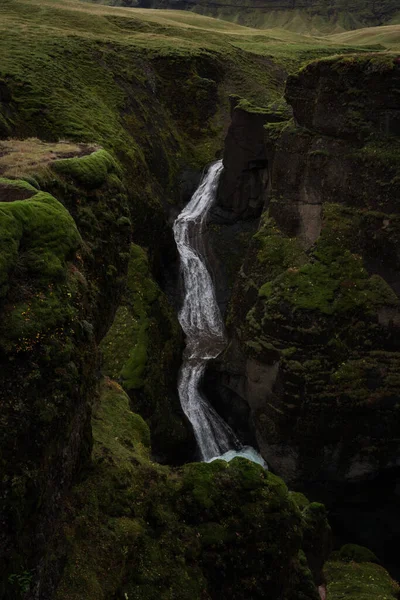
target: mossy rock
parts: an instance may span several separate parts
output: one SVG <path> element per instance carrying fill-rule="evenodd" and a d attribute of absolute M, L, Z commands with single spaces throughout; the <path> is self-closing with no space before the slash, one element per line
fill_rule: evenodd
<path fill-rule="evenodd" d="M 118 164 L 112 156 L 105 150 L 99 150 L 86 156 L 59 160 L 55 161 L 52 165 L 52 169 L 57 173 L 62 176 L 72 180 L 85 189 L 89 190 L 98 188 L 104 183 L 110 173 L 118 173 L 119 169 Z"/>
<path fill-rule="evenodd" d="M 295 503 L 302 512 L 307 506 L 309 506 L 310 502 L 307 497 L 303 494 L 299 492 L 294 492 L 290 491 L 289 493 L 290 497 Z"/>
<path fill-rule="evenodd" d="M 125 594 L 134 600 L 178 597 L 183 600 L 216 600 L 221 597 L 250 598 L 265 598 L 266 590 L 270 598 L 296 600 L 301 589 L 303 600 L 317 600 L 318 596 L 305 555 L 301 549 L 304 521 L 294 505 L 282 480 L 255 464 L 239 457 L 230 462 L 194 463 L 177 470 L 155 464 L 149 456 L 147 427 L 142 419 L 130 411 L 128 397 L 117 383 L 107 379 L 102 384 L 99 402 L 93 412 L 93 428 L 94 442 L 92 464 L 69 498 L 63 524 L 69 540 L 69 554 L 62 581 L 55 596 L 56 600 L 96 599 Z"/>
<path fill-rule="evenodd" d="M 126 288 L 123 302 L 117 311 L 112 325 L 100 346 L 104 356 L 104 373 L 119 380 L 132 399 L 133 406 L 147 421 L 151 427 L 153 452 L 164 462 L 168 456 L 169 461 L 180 462 L 194 450 L 193 434 L 184 417 L 177 395 L 175 383 L 181 360 L 182 334 L 176 316 L 160 288 L 153 278 L 151 271 L 147 252 L 138 245 L 131 245 Z"/>
<path fill-rule="evenodd" d="M 8 288 L 9 276 L 10 271 L 16 268 L 18 258 L 24 251 L 25 263 L 24 267 L 28 270 L 43 283 L 48 283 L 62 280 L 66 274 L 66 260 L 73 257 L 81 242 L 80 237 L 75 224 L 68 212 L 56 199 L 46 192 L 38 192 L 26 182 L 20 182 L 17 186 L 30 191 L 34 190 L 35 194 L 28 200 L 0 203 L 0 225 L 2 229 L 0 252 L 1 257 L 0 274 L 0 298 L 5 296 Z M 22 251 L 21 244 L 21 239 L 25 239 Z"/>
<path fill-rule="evenodd" d="M 333 600 L 339 600 L 343 598 L 354 600 L 391 600 L 397 598 L 400 590 L 399 585 L 394 581 L 383 567 L 369 562 L 351 562 L 329 561 L 325 565 L 324 570 L 327 580 L 327 587 L 328 597 Z"/>
<path fill-rule="evenodd" d="M 357 563 L 369 562 L 374 563 L 379 563 L 379 561 L 375 554 L 367 548 L 354 544 L 345 544 L 340 548 L 339 554 L 340 560 L 344 561 L 349 562 L 353 561 Z"/>

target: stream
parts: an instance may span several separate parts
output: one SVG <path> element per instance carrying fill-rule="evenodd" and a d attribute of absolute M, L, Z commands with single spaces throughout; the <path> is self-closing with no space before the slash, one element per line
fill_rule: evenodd
<path fill-rule="evenodd" d="M 206 265 L 203 232 L 207 215 L 215 199 L 219 180 L 223 167 L 222 160 L 211 165 L 191 199 L 174 222 L 173 229 L 175 239 L 180 257 L 184 291 L 184 298 L 178 317 L 186 338 L 186 346 L 178 380 L 178 391 L 183 411 L 192 425 L 202 461 L 208 462 L 220 458 L 228 461 L 237 456 L 245 457 L 266 467 L 266 463 L 254 448 L 242 445 L 232 430 L 218 414 L 200 391 L 200 385 L 208 361 L 218 356 L 225 347 L 226 341 L 223 320 L 217 303 L 212 279 Z"/>

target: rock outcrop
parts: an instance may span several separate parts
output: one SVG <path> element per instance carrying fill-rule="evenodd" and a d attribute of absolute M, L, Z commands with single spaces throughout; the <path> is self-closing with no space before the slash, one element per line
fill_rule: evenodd
<path fill-rule="evenodd" d="M 263 208 L 268 181 L 268 175 L 266 149 L 264 141 L 265 133 L 264 124 L 284 121 L 290 113 L 290 109 L 259 108 L 249 102 L 236 96 L 231 96 L 231 121 L 225 141 L 223 158 L 224 170 L 221 176 L 217 200 L 210 212 L 208 221 L 207 240 L 208 260 L 213 272 L 217 299 L 224 314 L 232 291 L 232 287 L 251 238 L 258 226 L 259 218 Z M 282 77 L 283 73 L 276 73 Z"/>
<path fill-rule="evenodd" d="M 91 444 L 90 409 L 97 385 L 96 377 L 99 361 L 97 342 L 103 330 L 111 321 L 122 289 L 121 280 L 127 265 L 126 255 L 120 251 L 128 247 L 130 235 L 125 223 L 128 213 L 128 194 L 119 177 L 119 166 L 108 153 L 102 150 L 92 151 L 91 147 L 73 148 L 76 158 L 63 158 L 63 144 L 46 147 L 58 161 L 48 161 L 46 169 L 24 179 L 0 178 L 0 227 L 1 231 L 0 308 L 0 401 L 2 407 L 0 449 L 2 472 L 0 500 L 1 528 L 0 540 L 1 570 L 0 597 L 16 597 L 19 579 L 24 572 L 40 581 L 52 581 L 54 565 L 49 565 L 45 558 L 51 547 L 54 551 L 54 524 L 60 499 L 82 466 L 90 458 Z M 29 148 L 43 147 L 42 143 L 29 140 Z M 105 227 L 109 233 L 105 241 L 99 232 Z M 14 581 L 7 580 L 8 574 L 14 574 Z M 18 152 L 18 142 L 12 150 Z M 56 187 L 61 192 L 54 196 Z"/>
<path fill-rule="evenodd" d="M 227 409 L 231 397 L 234 406 L 250 407 L 250 420 L 247 429 L 254 431 L 261 451 L 271 468 L 295 486 L 337 486 L 372 479 L 386 469 L 392 473 L 398 465 L 400 429 L 397 414 L 400 390 L 399 303 L 400 264 L 398 250 L 399 222 L 399 173 L 398 106 L 395 99 L 400 73 L 400 63 L 394 55 L 351 56 L 313 62 L 288 81 L 286 95 L 293 107 L 295 122 L 266 125 L 265 147 L 269 176 L 260 228 L 254 236 L 235 285 L 227 317 L 231 343 L 211 374 L 215 403 Z"/>
<path fill-rule="evenodd" d="M 119 380 L 131 399 L 131 404 L 140 415 L 145 418 L 150 427 L 153 455 L 159 462 L 180 464 L 194 459 L 196 450 L 192 427 L 183 417 L 176 386 L 183 348 L 183 335 L 176 316 L 165 295 L 152 277 L 146 251 L 133 243 L 131 247 L 126 288 L 112 325 L 101 343 L 101 348 L 104 358 L 102 371 L 107 375 Z"/>

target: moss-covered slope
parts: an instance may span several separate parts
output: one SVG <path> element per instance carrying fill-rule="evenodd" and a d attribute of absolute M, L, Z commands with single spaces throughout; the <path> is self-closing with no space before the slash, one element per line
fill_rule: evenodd
<path fill-rule="evenodd" d="M 283 481 L 244 459 L 236 459 L 230 463 L 216 461 L 210 464 L 189 464 L 177 471 L 153 463 L 149 458 L 149 432 L 143 420 L 129 410 L 129 398 L 115 382 L 106 379 L 93 418 L 94 445 L 92 466 L 79 485 L 75 487 L 65 507 L 65 529 L 70 542 L 69 557 L 63 578 L 56 595 L 57 600 L 94 599 L 117 597 L 141 600 L 180 598 L 185 599 L 250 598 L 317 599 L 318 595 L 304 553 L 318 548 L 319 555 L 315 568 L 320 569 L 329 546 L 324 540 L 324 534 L 329 534 L 323 507 L 311 505 L 302 513 L 288 493 Z"/>
<path fill-rule="evenodd" d="M 54 161 L 28 178 L 31 184 L 21 179 L 0 178 L 0 190 L 5 190 L 4 201 L 0 202 L 1 258 L 0 329 L 0 374 L 1 424 L 0 450 L 2 473 L 1 491 L 2 559 L 1 595 L 6 593 L 8 575 L 32 570 L 37 560 L 52 543 L 52 528 L 57 508 L 57 499 L 69 485 L 79 466 L 89 457 L 91 443 L 90 408 L 95 391 L 98 362 L 97 341 L 103 328 L 111 322 L 121 290 L 121 281 L 126 269 L 130 234 L 118 219 L 128 212 L 129 194 L 119 178 L 118 166 L 107 152 L 98 151 L 82 158 Z M 108 241 L 94 243 L 95 233 L 84 226 L 80 218 L 73 219 L 74 209 L 66 210 L 72 196 L 76 205 L 89 211 L 91 202 L 102 207 L 117 196 L 120 202 L 100 215 L 99 228 L 109 228 Z M 107 264 L 98 268 L 99 250 L 107 250 Z M 113 225 L 106 225 L 108 216 Z"/>
<path fill-rule="evenodd" d="M 354 600 L 390 600 L 399 596 L 400 588 L 397 582 L 392 579 L 384 568 L 378 564 L 375 556 L 368 549 L 352 544 L 348 544 L 342 547 L 340 551 L 332 553 L 324 568 L 327 581 L 327 590 L 328 598 L 335 600 L 342 598 L 350 598 Z"/>
<path fill-rule="evenodd" d="M 177 393 L 176 384 L 183 346 L 183 337 L 177 318 L 166 297 L 152 277 L 146 253 L 140 246 L 132 245 L 130 255 L 127 282 L 123 300 L 118 309 L 113 323 L 102 342 L 101 347 L 104 357 L 103 372 L 111 377 L 118 379 L 131 398 L 134 409 L 144 417 L 150 426 L 153 454 L 158 460 L 179 463 L 194 457 L 195 445 L 191 425 L 184 420 Z"/>
<path fill-rule="evenodd" d="M 269 124 L 266 128 L 266 151 L 269 175 L 264 214 L 237 281 L 228 318 L 232 334 L 242 348 L 242 363 L 238 363 L 236 341 L 228 349 L 224 362 L 233 379 L 243 369 L 246 384 L 235 388 L 243 391 L 251 408 L 259 443 L 271 465 L 290 481 L 324 480 L 353 481 L 374 475 L 396 463 L 399 434 L 397 414 L 399 391 L 399 269 L 398 244 L 399 147 L 396 109 L 392 96 L 397 88 L 399 66 L 396 56 L 340 57 L 313 63 L 289 80 L 286 94 L 292 103 L 297 124 Z M 311 97 L 314 103 L 304 107 Z"/>

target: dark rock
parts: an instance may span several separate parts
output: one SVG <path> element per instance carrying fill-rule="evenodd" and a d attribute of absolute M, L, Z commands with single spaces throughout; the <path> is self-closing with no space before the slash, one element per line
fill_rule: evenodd
<path fill-rule="evenodd" d="M 289 77 L 286 90 L 286 98 L 293 108 L 295 119 L 298 124 L 315 132 L 348 139 L 364 139 L 372 133 L 400 136 L 400 111 L 398 93 L 400 82 L 400 64 L 397 58 L 392 55 L 375 55 L 349 55 L 345 57 L 339 56 L 308 64 L 298 75 Z"/>
<path fill-rule="evenodd" d="M 313 63 L 288 82 L 287 95 L 293 105 L 297 124 L 267 126 L 263 155 L 257 134 L 254 153 L 268 161 L 269 183 L 264 193 L 265 209 L 235 283 L 226 319 L 232 342 L 213 367 L 214 389 L 223 390 L 223 404 L 229 403 L 229 382 L 241 381 L 232 391 L 233 407 L 247 402 L 260 451 L 272 469 L 292 485 L 310 489 L 317 482 L 330 491 L 330 505 L 351 483 L 372 482 L 383 470 L 391 473 L 398 460 L 400 431 L 397 410 L 400 394 L 400 348 L 399 344 L 400 304 L 397 294 L 400 280 L 399 243 L 400 221 L 398 199 L 400 193 L 398 171 L 400 148 L 396 136 L 386 137 L 379 124 L 383 111 L 395 109 L 394 101 L 399 78 L 398 63 L 391 57 L 371 55 L 334 58 Z M 352 92 L 360 102 L 361 129 L 351 121 L 347 100 Z M 240 206 L 241 182 L 231 180 L 229 190 L 236 190 L 234 207 Z M 238 410 L 235 428 L 243 428 Z M 376 135 L 364 140 L 366 132 Z M 242 169 L 243 182 L 248 180 Z"/>
<path fill-rule="evenodd" d="M 217 221 L 226 223 L 259 217 L 263 205 L 265 188 L 268 180 L 267 161 L 264 142 L 264 124 L 268 122 L 269 114 L 268 110 L 258 109 L 253 111 L 246 106 L 242 108 L 237 98 L 233 97 L 231 101 L 231 123 L 226 137 L 223 160 L 224 168 L 221 178 L 216 206 L 212 213 L 217 209 L 216 217 Z"/>

